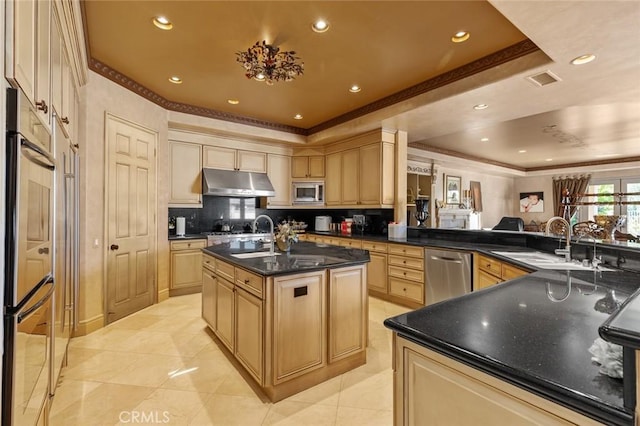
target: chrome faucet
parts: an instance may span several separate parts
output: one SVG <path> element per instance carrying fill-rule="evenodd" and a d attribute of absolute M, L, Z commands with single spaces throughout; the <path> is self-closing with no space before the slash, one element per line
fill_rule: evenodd
<path fill-rule="evenodd" d="M 274 257 L 274 242 L 275 238 L 274 233 L 274 224 L 272 220 L 269 216 L 263 214 L 258 216 L 254 219 L 252 228 L 254 233 L 257 232 L 257 223 L 260 218 L 266 218 L 268 221 L 270 225 L 270 255 Z"/>
<path fill-rule="evenodd" d="M 558 221 L 562 222 L 565 228 L 565 232 L 566 244 L 564 249 L 556 249 L 555 252 L 558 255 L 564 255 L 565 259 L 565 262 L 570 262 L 571 260 L 570 244 L 571 238 L 571 226 L 568 221 L 563 218 L 558 216 L 555 216 L 547 221 L 545 235 L 550 235 L 551 226 L 554 222 Z"/>
<path fill-rule="evenodd" d="M 583 234 L 577 238 L 576 243 L 580 242 L 580 240 L 584 237 L 588 238 L 588 239 L 592 240 L 593 244 L 592 254 L 592 258 L 590 261 L 591 265 L 594 269 L 598 269 L 598 267 L 602 262 L 601 257 L 600 259 L 597 255 L 597 239 L 591 235 Z"/>

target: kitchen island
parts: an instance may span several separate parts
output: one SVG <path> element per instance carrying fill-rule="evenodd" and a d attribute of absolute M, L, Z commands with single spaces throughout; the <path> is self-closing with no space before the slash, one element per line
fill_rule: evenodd
<path fill-rule="evenodd" d="M 290 252 L 275 252 L 272 256 L 262 243 L 246 241 L 230 243 L 204 248 L 202 264 L 203 278 L 202 303 L 202 316 L 221 343 L 269 398 L 273 403 L 366 363 L 366 352 L 368 311 L 366 279 L 366 263 L 370 261 L 368 251 L 302 242 L 293 245 Z"/>

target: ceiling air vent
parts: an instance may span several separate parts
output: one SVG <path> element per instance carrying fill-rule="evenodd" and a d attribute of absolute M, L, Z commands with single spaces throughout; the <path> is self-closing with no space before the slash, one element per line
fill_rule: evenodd
<path fill-rule="evenodd" d="M 527 77 L 527 80 L 531 81 L 534 84 L 539 87 L 545 86 L 562 80 L 556 75 L 547 69 L 546 71 Z"/>

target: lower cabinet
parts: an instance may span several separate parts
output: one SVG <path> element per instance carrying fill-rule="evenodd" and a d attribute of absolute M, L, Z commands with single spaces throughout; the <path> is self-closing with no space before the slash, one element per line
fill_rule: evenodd
<path fill-rule="evenodd" d="M 262 384 L 263 378 L 263 361 L 264 357 L 263 328 L 263 300 L 236 286 L 235 293 L 235 355 L 238 360 L 254 378 L 260 384 Z"/>
<path fill-rule="evenodd" d="M 185 240 L 181 241 L 171 241 L 170 247 L 171 267 L 169 295 L 174 296 L 200 292 L 202 287 L 202 253 L 201 249 L 206 246 L 206 240 Z"/>
<path fill-rule="evenodd" d="M 565 425 L 571 424 L 594 425 L 598 423 L 573 411 L 470 367 L 395 335 L 394 337 L 394 425 L 427 425 L 431 424 L 472 425 Z"/>
<path fill-rule="evenodd" d="M 530 272 L 499 260 L 491 257 L 476 253 L 474 262 L 475 268 L 474 290 L 479 290 L 528 274 Z"/>
<path fill-rule="evenodd" d="M 370 261 L 367 267 L 368 289 L 371 290 L 386 294 L 388 290 L 387 285 L 388 285 L 387 272 L 387 254 L 370 252 Z"/>
<path fill-rule="evenodd" d="M 274 279 L 273 355 L 273 379 L 275 385 L 322 367 L 326 364 L 326 285 L 326 271 L 315 272 L 291 276 L 278 277 Z"/>
<path fill-rule="evenodd" d="M 328 319 L 329 327 L 329 357 L 328 362 L 330 363 L 366 349 L 368 330 L 367 304 L 366 271 L 363 267 L 337 269 L 329 271 L 329 315 Z"/>
<path fill-rule="evenodd" d="M 235 306 L 234 295 L 234 285 L 230 282 L 223 278 L 219 277 L 216 281 L 215 316 L 215 327 L 214 331 L 222 343 L 233 353 L 234 351 Z"/>
<path fill-rule="evenodd" d="M 203 282 L 202 287 L 202 316 L 205 321 L 212 330 L 216 330 L 216 295 L 217 279 L 213 271 L 203 268 L 202 277 Z"/>

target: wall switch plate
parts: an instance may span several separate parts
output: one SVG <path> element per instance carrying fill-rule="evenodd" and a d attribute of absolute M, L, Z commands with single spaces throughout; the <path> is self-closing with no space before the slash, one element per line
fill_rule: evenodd
<path fill-rule="evenodd" d="M 363 215 L 353 215 L 353 223 L 357 225 L 364 225 L 365 221 L 365 216 Z"/>

